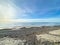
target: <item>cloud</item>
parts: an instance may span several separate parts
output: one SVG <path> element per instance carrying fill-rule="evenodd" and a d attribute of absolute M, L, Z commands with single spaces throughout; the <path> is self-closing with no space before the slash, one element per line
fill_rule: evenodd
<path fill-rule="evenodd" d="M 10 21 L 12 22 L 60 22 L 59 20 L 60 18 L 46 18 L 44 19 L 16 19 Z"/>
<path fill-rule="evenodd" d="M 11 19 L 14 18 L 15 14 L 16 9 L 15 11 L 15 9 L 9 1 L 10 0 L 3 1 L 5 0 L 0 0 L 0 23 L 3 22 L 3 23 L 7 22 Z"/>
<path fill-rule="evenodd" d="M 16 18 L 20 18 L 19 19 L 22 17 L 26 17 L 29 16 L 25 13 L 29 12 L 27 13 L 33 12 L 31 10 L 26 7 L 24 9 L 15 5 L 12 1 L 13 0 L 0 0 L 0 24 L 8 24 L 12 22 L 10 21 Z"/>

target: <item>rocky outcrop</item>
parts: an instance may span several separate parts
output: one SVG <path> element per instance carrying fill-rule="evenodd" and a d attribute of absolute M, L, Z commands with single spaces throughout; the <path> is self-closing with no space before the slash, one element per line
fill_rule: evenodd
<path fill-rule="evenodd" d="M 0 30 L 0 45 L 52 45 L 59 44 L 60 42 L 60 36 L 58 36 L 60 33 L 58 33 L 59 31 L 55 29 L 59 29 L 59 27 L 48 27 L 42 26 L 44 27 L 32 27 L 28 28 L 24 27 L 19 29 L 18 27 L 18 30 L 11 30 L 7 29 L 6 31 L 6 29 Z M 4 39 L 4 37 L 5 37 L 5 38 Z M 5 42 L 6 41 L 8 42 Z"/>

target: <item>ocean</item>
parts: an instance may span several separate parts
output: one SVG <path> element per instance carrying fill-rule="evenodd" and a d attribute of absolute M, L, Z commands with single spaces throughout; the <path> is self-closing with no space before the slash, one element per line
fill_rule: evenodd
<path fill-rule="evenodd" d="M 57 25 L 55 26 L 60 25 L 60 22 L 19 22 L 21 23 L 16 23 L 13 25 L 20 26 L 52 26 Z"/>
<path fill-rule="evenodd" d="M 17 23 L 5 24 L 5 25 L 4 24 L 3 25 L 0 25 L 0 28 L 9 28 L 9 27 L 15 27 L 15 26 L 28 27 L 29 26 L 29 27 L 40 27 L 40 26 L 56 26 L 59 25 L 60 26 L 60 22 L 16 22 Z M 4 26 L 3 25 L 4 25 Z"/>

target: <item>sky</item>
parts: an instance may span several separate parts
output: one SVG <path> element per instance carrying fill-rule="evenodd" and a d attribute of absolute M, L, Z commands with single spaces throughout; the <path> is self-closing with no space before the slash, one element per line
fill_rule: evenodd
<path fill-rule="evenodd" d="M 12 24 L 16 22 L 60 22 L 59 18 L 60 20 L 60 0 L 0 0 L 0 27 L 4 27 L 8 25 Z"/>

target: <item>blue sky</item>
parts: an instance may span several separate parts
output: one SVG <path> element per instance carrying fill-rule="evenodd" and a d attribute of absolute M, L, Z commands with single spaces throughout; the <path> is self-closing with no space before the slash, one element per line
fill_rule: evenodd
<path fill-rule="evenodd" d="M 59 18 L 60 20 L 60 0 L 0 0 L 0 28 L 2 26 L 3 27 L 7 27 L 5 26 L 11 25 L 16 22 L 60 22 Z"/>
<path fill-rule="evenodd" d="M 60 16 L 60 0 L 14 0 L 15 5 L 20 8 L 21 8 L 26 11 L 25 13 L 25 17 L 24 15 L 18 16 L 21 14 L 17 14 L 19 15 L 15 18 L 21 18 L 19 17 L 24 18 L 29 18 L 32 19 L 30 18 L 35 19 L 39 18 L 37 19 L 43 18 L 41 19 L 46 18 L 59 18 Z"/>

